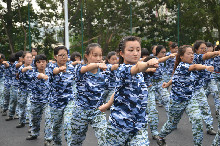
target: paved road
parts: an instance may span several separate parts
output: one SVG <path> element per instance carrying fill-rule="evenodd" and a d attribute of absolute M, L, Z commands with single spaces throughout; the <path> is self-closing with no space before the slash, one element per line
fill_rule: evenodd
<path fill-rule="evenodd" d="M 38 139 L 33 141 L 28 141 L 24 139 L 30 134 L 26 132 L 28 130 L 27 126 L 24 128 L 18 129 L 14 127 L 18 124 L 18 120 L 9 121 L 7 122 L 5 121 L 5 117 L 0 116 L 0 146 L 43 146 L 44 139 L 43 138 L 43 121 L 41 124 L 41 133 Z M 193 146 L 192 134 L 191 129 L 191 125 L 189 122 L 188 117 L 184 114 L 179 124 L 178 125 L 178 129 L 176 130 L 166 137 L 166 141 L 168 146 Z M 83 146 L 97 146 L 97 140 L 91 127 L 90 126 L 87 135 L 86 139 L 84 142 Z M 163 108 L 158 108 L 160 121 L 159 125 L 159 129 L 160 129 L 167 119 L 166 114 Z M 207 135 L 204 127 L 204 135 L 203 146 L 210 146 L 214 138 L 214 136 Z M 214 117 L 214 107 L 213 98 L 209 96 L 208 100 L 213 114 L 212 114 Z M 153 141 L 149 130 L 149 134 L 150 146 L 157 146 L 156 141 Z M 217 120 L 218 119 L 214 118 L 214 127 L 216 131 L 217 129 Z M 63 145 L 66 146 L 66 144 L 63 137 Z M 107 113 L 107 118 L 109 114 L 109 110 Z"/>

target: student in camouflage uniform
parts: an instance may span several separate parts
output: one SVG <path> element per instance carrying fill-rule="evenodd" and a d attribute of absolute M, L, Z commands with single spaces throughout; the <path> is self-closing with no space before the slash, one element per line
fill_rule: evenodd
<path fill-rule="evenodd" d="M 50 98 L 49 102 L 51 107 L 52 125 L 53 139 L 54 145 L 59 146 L 63 145 L 62 144 L 62 122 L 65 117 L 64 113 L 65 113 L 67 104 L 75 99 L 74 98 L 73 81 L 75 77 L 75 70 L 74 66 L 70 63 L 67 62 L 68 57 L 68 53 L 67 48 L 63 46 L 59 46 L 54 49 L 54 58 L 55 58 L 57 62 L 55 64 L 51 64 L 50 68 L 51 72 L 51 83 L 52 89 Z"/>
<path fill-rule="evenodd" d="M 5 67 L 3 63 L 4 59 L 5 61 L 5 56 L 2 54 L 0 54 L 0 110 L 4 109 L 3 108 L 3 98 L 4 94 L 3 96 L 4 92 L 4 75 Z"/>
<path fill-rule="evenodd" d="M 163 60 L 159 63 L 159 67 L 156 71 L 151 77 L 151 82 L 153 87 L 154 85 L 155 91 L 159 96 L 155 98 L 157 98 L 159 102 L 159 106 L 165 105 L 164 106 L 166 110 L 167 113 L 169 110 L 169 94 L 167 89 L 166 88 L 162 88 L 162 85 L 164 81 L 163 78 L 164 71 L 165 69 L 164 62 L 168 59 L 172 57 L 174 55 L 170 55 L 166 57 L 165 56 L 166 50 L 164 46 L 158 45 L 156 48 L 156 58 L 160 59 L 163 58 L 165 59 Z"/>
<path fill-rule="evenodd" d="M 16 60 L 13 64 L 10 70 L 12 71 L 10 71 L 12 75 L 12 83 L 10 93 L 9 111 L 9 115 L 7 119 L 5 120 L 8 121 L 13 120 L 14 117 L 16 112 L 17 102 L 17 97 L 19 85 L 19 81 L 16 78 L 17 73 L 18 75 L 18 70 L 21 65 L 22 65 L 23 57 L 22 59 L 23 51 L 15 53 L 15 60 Z M 17 113 L 18 115 L 18 110 Z"/>
<path fill-rule="evenodd" d="M 18 93 L 18 97 L 19 115 L 19 125 L 15 127 L 17 128 L 21 128 L 25 126 L 26 119 L 27 101 L 30 91 L 29 91 L 31 87 L 30 85 L 33 72 L 34 69 L 33 68 L 31 65 L 32 61 L 32 56 L 30 52 L 23 52 L 23 54 L 22 58 L 24 59 L 24 63 L 19 69 L 19 70 L 18 74 L 20 87 Z"/>
<path fill-rule="evenodd" d="M 51 117 L 49 112 L 48 114 L 48 109 L 50 109 L 50 107 L 48 105 L 48 100 L 50 93 L 51 90 L 50 89 L 51 86 L 49 81 L 50 79 L 50 73 L 48 69 L 49 68 L 46 68 L 47 63 L 47 59 L 45 55 L 41 54 L 42 55 L 37 55 L 35 58 L 35 63 L 36 69 L 32 77 L 32 95 L 33 95 L 30 100 L 31 102 L 31 113 L 32 117 L 31 118 L 32 124 L 31 131 L 31 135 L 26 138 L 28 140 L 33 140 L 38 138 L 40 131 L 40 125 L 42 117 L 43 112 L 45 109 L 45 145 L 49 145 L 52 140 L 51 121 L 50 117 Z"/>
<path fill-rule="evenodd" d="M 194 96 L 193 94 L 195 89 L 194 87 L 195 81 L 194 73 L 191 71 L 198 70 L 202 70 L 206 69 L 210 71 L 214 69 L 212 66 L 206 66 L 198 64 L 192 64 L 194 56 L 193 51 L 191 46 L 183 46 L 179 48 L 174 69 L 175 70 L 174 74 L 172 78 L 168 83 L 164 83 L 163 86 L 165 88 L 169 87 L 172 84 L 170 99 L 171 99 L 170 104 L 169 112 L 169 116 L 167 121 L 163 126 L 159 134 L 159 139 L 157 139 L 157 143 L 161 146 L 165 146 L 166 144 L 164 137 L 165 137 L 173 131 L 176 124 L 177 125 L 178 124 L 184 111 L 186 111 L 187 114 L 192 125 L 192 128 L 194 145 L 198 146 L 202 145 L 203 135 L 203 127 L 201 114 L 197 100 Z"/>
<path fill-rule="evenodd" d="M 164 81 L 167 82 L 171 79 L 173 73 L 174 65 L 176 60 L 175 56 L 174 58 L 168 58 L 170 59 L 166 60 L 166 64 L 164 76 Z M 170 52 L 167 52 L 166 55 L 167 56 L 171 55 L 169 54 L 177 53 L 178 49 L 178 44 L 175 42 L 173 42 L 170 47 Z"/>
<path fill-rule="evenodd" d="M 148 93 L 146 83 L 145 85 L 143 74 L 140 72 L 144 72 L 147 68 L 152 67 L 158 67 L 158 63 L 157 59 L 153 58 L 147 62 L 138 62 L 141 56 L 141 41 L 139 37 L 129 36 L 122 39 L 119 44 L 119 49 L 120 53 L 119 64 L 120 64 L 116 72 L 116 85 L 114 97 L 112 96 L 115 99 L 109 101 L 108 103 L 100 107 L 101 112 L 103 107 L 107 108 L 112 104 L 111 111 L 109 121 L 106 132 L 106 146 L 119 145 L 128 145 L 145 146 L 149 146 L 147 126 L 148 117 L 146 113 L 147 107 L 147 103 Z"/>
<path fill-rule="evenodd" d="M 13 84 L 12 77 L 12 72 L 13 68 L 12 67 L 15 61 L 15 54 L 11 54 L 9 57 L 9 61 L 4 61 L 3 63 L 5 66 L 5 75 L 4 86 L 4 90 L 3 111 L 2 116 L 6 116 L 8 114 L 6 113 L 9 108 L 10 97 L 11 89 L 12 89 L 11 86 Z"/>
<path fill-rule="evenodd" d="M 82 65 L 78 65 L 76 68 L 76 90 L 77 88 L 76 100 L 68 105 L 69 109 L 69 112 L 67 112 L 65 117 L 64 124 L 66 128 L 66 138 L 68 146 L 73 146 L 77 145 L 78 146 L 82 145 L 82 144 L 85 139 L 87 130 L 90 123 L 95 131 L 95 134 L 98 140 L 98 145 L 103 146 L 105 142 L 105 132 L 107 124 L 106 115 L 97 108 L 102 105 L 105 101 L 104 102 L 103 96 L 104 90 L 106 90 L 109 85 L 109 78 L 111 73 L 110 69 L 112 68 L 106 66 L 104 63 L 100 63 L 102 60 L 102 50 L 99 44 L 94 43 L 89 45 L 86 49 L 85 56 L 84 60 L 86 64 Z"/>
<path fill-rule="evenodd" d="M 211 135 L 215 135 L 216 133 L 213 129 L 213 118 L 211 114 L 210 106 L 209 106 L 204 88 L 205 82 L 205 78 L 210 75 L 209 74 L 206 70 L 204 70 L 200 72 L 195 72 L 196 81 L 195 84 L 195 92 L 194 94 L 196 99 L 199 104 L 202 116 L 204 121 L 206 125 L 207 134 Z M 220 53 L 220 51 L 211 52 L 207 52 L 206 54 L 206 48 L 207 48 L 204 41 L 196 41 L 194 44 L 194 59 L 193 63 L 196 64 L 201 64 L 205 65 L 205 60 L 212 58 L 219 55 Z"/>

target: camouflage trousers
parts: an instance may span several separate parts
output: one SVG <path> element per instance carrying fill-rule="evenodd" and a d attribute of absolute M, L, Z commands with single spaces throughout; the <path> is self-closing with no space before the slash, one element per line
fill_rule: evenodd
<path fill-rule="evenodd" d="M 220 100 L 219 95 L 220 97 L 219 93 L 218 88 L 216 81 L 217 80 L 211 79 L 210 81 L 205 84 L 204 89 L 206 93 L 207 98 L 209 94 L 212 94 L 213 96 L 216 109 L 217 112 L 217 109 L 220 109 Z"/>
<path fill-rule="evenodd" d="M 220 115 L 218 115 L 218 131 L 216 135 L 214 140 L 213 141 L 212 146 L 220 146 Z M 220 109 L 219 112 L 220 114 Z"/>
<path fill-rule="evenodd" d="M 202 121 L 201 112 L 199 108 L 199 105 L 197 101 L 193 96 L 192 99 L 188 101 L 179 102 L 171 99 L 170 102 L 170 106 L 168 115 L 169 115 L 167 122 L 164 124 L 160 132 L 159 136 L 163 138 L 165 137 L 173 131 L 175 126 L 176 125 L 178 124 L 184 111 L 185 111 L 188 116 L 189 116 L 189 120 L 192 125 L 193 140 L 195 145 L 202 145 L 203 135 L 203 125 Z"/>
<path fill-rule="evenodd" d="M 45 110 L 45 127 L 44 131 L 45 135 L 45 140 L 52 141 L 52 129 L 51 125 L 52 125 L 51 119 L 50 106 L 48 104 L 44 103 L 39 103 L 31 102 L 31 110 L 30 108 L 31 116 L 32 125 L 31 130 L 31 135 L 35 136 L 39 136 L 40 132 L 40 125 L 42 118 L 43 113 Z"/>
<path fill-rule="evenodd" d="M 154 80 L 152 83 L 152 88 L 154 88 L 153 90 L 155 91 L 155 95 L 159 97 L 155 97 L 158 99 L 159 103 L 160 104 L 164 105 L 166 111 L 168 114 L 169 108 L 169 106 L 170 96 L 168 91 L 167 88 L 162 88 L 163 80 Z"/>
<path fill-rule="evenodd" d="M 4 95 L 4 78 L 0 78 L 0 108 L 3 109 L 3 101 L 4 97 L 3 99 Z"/>
<path fill-rule="evenodd" d="M 8 87 L 4 86 L 4 91 L 3 104 L 3 111 L 7 111 L 9 107 L 10 95 L 10 93 L 11 87 Z"/>
<path fill-rule="evenodd" d="M 15 115 L 17 104 L 17 100 L 18 90 L 16 86 L 11 86 L 10 92 L 10 96 L 9 109 L 9 117 L 13 117 Z"/>
<path fill-rule="evenodd" d="M 55 107 L 51 107 L 51 112 L 52 128 L 52 133 L 53 141 L 55 146 L 62 146 L 62 137 L 63 121 L 65 107 L 64 109 L 60 109 Z"/>
<path fill-rule="evenodd" d="M 29 94 L 27 91 L 22 91 L 19 89 L 17 98 L 19 113 L 19 122 L 21 123 L 25 123 L 26 121 L 26 115 L 27 105 L 27 101 Z"/>
<path fill-rule="evenodd" d="M 105 146 L 123 146 L 121 145 L 130 146 L 149 146 L 148 133 L 148 131 L 147 124 L 141 129 L 137 132 L 124 132 L 114 127 L 109 123 L 108 124 L 106 132 L 106 142 Z"/>
<path fill-rule="evenodd" d="M 148 121 L 152 135 L 154 136 L 159 134 L 158 131 L 158 127 L 159 121 L 158 112 L 156 108 L 155 93 L 153 86 L 152 86 L 148 88 L 148 98 L 147 111 L 146 111 L 148 115 Z"/>
<path fill-rule="evenodd" d="M 194 93 L 196 99 L 199 104 L 199 109 L 200 107 L 202 117 L 206 125 L 206 129 L 209 130 L 213 129 L 213 118 L 211 114 L 211 110 L 206 97 L 204 88 L 203 87 L 201 88 Z"/>
<path fill-rule="evenodd" d="M 88 125 L 91 124 L 91 125 L 95 131 L 95 136 L 97 137 L 99 146 L 103 146 L 105 142 L 105 133 L 107 125 L 106 116 L 104 112 L 103 114 L 100 110 L 96 109 L 84 109 L 81 107 L 77 105 L 76 105 L 74 101 L 70 101 L 66 108 L 64 119 L 64 133 L 67 143 L 68 146 L 81 146 L 86 137 L 86 133 L 88 129 Z"/>
<path fill-rule="evenodd" d="M 27 98 L 26 111 L 26 121 L 29 121 L 29 127 L 32 127 L 32 123 L 31 118 L 32 117 L 31 108 L 32 107 L 30 99 L 31 99 L 32 93 L 30 89 L 28 92 L 27 90 L 28 94 Z"/>

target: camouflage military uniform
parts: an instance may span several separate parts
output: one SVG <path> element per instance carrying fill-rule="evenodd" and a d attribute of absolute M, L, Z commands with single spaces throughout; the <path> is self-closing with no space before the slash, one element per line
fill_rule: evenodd
<path fill-rule="evenodd" d="M 22 65 L 19 69 L 19 81 L 20 87 L 18 93 L 17 102 L 18 100 L 19 112 L 19 116 L 20 124 L 25 123 L 26 119 L 27 102 L 27 99 L 31 97 L 28 96 L 31 96 L 29 87 L 32 87 L 28 85 L 32 82 L 31 81 L 34 69 L 30 70 L 29 70 L 26 72 L 22 73 L 22 69 L 26 66 Z"/>
<path fill-rule="evenodd" d="M 50 81 L 52 86 L 51 91 L 51 95 L 49 101 L 51 108 L 51 112 L 53 132 L 53 140 L 55 145 L 62 145 L 62 123 L 64 116 L 65 109 L 69 101 L 70 101 L 74 100 L 73 85 L 73 81 L 75 77 L 75 69 L 73 65 L 68 63 L 66 63 L 67 67 L 66 72 L 62 72 L 56 75 L 51 75 L 51 81 Z M 52 74 L 54 69 L 59 66 L 56 64 L 51 64 L 50 69 L 51 74 Z"/>
<path fill-rule="evenodd" d="M 45 81 L 44 79 L 38 79 L 39 72 L 36 69 L 34 74 L 33 72 L 32 85 L 32 95 L 30 99 L 31 104 L 31 108 L 30 113 L 31 111 L 31 123 L 32 121 L 31 134 L 33 136 L 39 136 L 40 130 L 40 125 L 42 117 L 43 111 L 45 111 L 45 140 L 50 141 L 52 141 L 52 129 L 51 124 L 52 126 L 51 117 L 50 108 L 48 104 L 48 100 L 50 93 L 51 89 L 50 91 L 51 86 L 49 80 L 50 82 L 50 77 L 49 79 Z M 49 78 L 50 76 L 50 74 L 48 69 L 46 67 L 45 72 L 45 73 Z"/>
<path fill-rule="evenodd" d="M 167 121 L 163 126 L 160 132 L 159 136 L 163 138 L 165 137 L 173 131 L 176 124 L 177 125 L 178 124 L 184 111 L 186 111 L 187 114 L 192 125 L 193 138 L 195 146 L 196 145 L 200 145 L 202 144 L 203 136 L 203 127 L 201 115 L 198 102 L 197 102 L 196 98 L 193 97 L 194 89 L 195 78 L 192 72 L 189 71 L 189 68 L 190 64 L 181 62 L 180 63 L 174 73 L 172 80 L 171 97 L 169 111 L 168 116 L 169 116 Z"/>
<path fill-rule="evenodd" d="M 3 108 L 3 104 L 4 90 L 4 73 L 5 69 L 3 64 L 1 64 L 0 67 L 0 108 L 2 109 Z"/>
<path fill-rule="evenodd" d="M 4 86 L 4 90 L 3 105 L 3 111 L 7 111 L 9 107 L 10 95 L 11 86 L 12 82 L 12 74 L 11 72 L 12 64 L 9 62 L 8 61 L 9 67 L 5 68 L 5 73 Z"/>
<path fill-rule="evenodd" d="M 98 107 L 102 105 L 104 101 L 103 96 L 104 91 L 109 85 L 109 78 L 111 73 L 110 68 L 109 66 L 107 70 L 108 71 L 104 71 L 100 69 L 99 68 L 96 74 L 94 74 L 90 72 L 83 73 L 83 74 L 80 72 L 83 65 L 80 65 L 76 67 L 76 88 L 77 92 L 76 97 L 76 101 L 67 106 L 69 110 L 69 113 L 67 110 L 66 115 L 67 115 L 64 124 L 67 130 L 67 138 L 66 136 L 68 146 L 77 145 L 82 145 L 84 139 L 85 139 L 89 123 L 94 128 L 96 137 L 97 137 L 98 141 L 98 145 L 103 146 L 105 142 L 105 139 L 104 134 L 106 130 L 107 123 L 105 114 L 98 110 Z"/>
<path fill-rule="evenodd" d="M 161 63 L 159 65 L 159 69 L 158 67 L 156 71 L 151 77 L 151 82 L 153 87 L 154 85 L 155 90 L 154 90 L 158 96 L 156 96 L 156 99 L 158 99 L 159 103 L 164 105 L 165 107 L 166 112 L 170 111 L 169 110 L 169 93 L 167 89 L 166 88 L 162 88 L 162 85 L 164 81 L 163 79 L 163 75 L 164 69 L 165 71 L 164 65 L 165 64 Z"/>
<path fill-rule="evenodd" d="M 131 67 L 134 65 L 129 65 L 121 64 L 116 72 L 116 86 L 115 90 L 114 103 L 111 109 L 111 113 L 109 119 L 109 123 L 107 127 L 106 136 L 106 146 L 115 145 L 137 145 L 144 146 L 142 145 L 148 146 L 149 144 L 147 128 L 147 123 L 148 117 L 146 113 L 147 105 L 147 100 L 148 94 L 147 87 L 144 81 L 143 73 L 138 73 L 135 75 L 131 75 Z"/>
<path fill-rule="evenodd" d="M 204 88 L 203 87 L 205 83 L 206 82 L 204 82 L 207 75 L 207 71 L 205 70 L 201 70 L 203 71 L 194 71 L 195 79 L 195 92 L 194 94 L 196 99 L 199 104 L 200 109 L 201 111 L 202 117 L 205 122 L 207 131 L 213 129 L 213 119 L 211 115 L 211 112 L 210 107 L 207 100 Z M 193 63 L 196 64 L 205 64 L 205 61 L 203 61 L 203 54 L 194 54 L 194 59 Z"/>

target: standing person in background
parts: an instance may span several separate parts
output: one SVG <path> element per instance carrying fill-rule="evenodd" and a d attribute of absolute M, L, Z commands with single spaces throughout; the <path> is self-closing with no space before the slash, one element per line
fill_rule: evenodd
<path fill-rule="evenodd" d="M 109 79 L 109 86 L 107 90 L 106 89 L 104 95 L 103 93 L 103 98 L 107 100 L 104 101 L 108 102 L 109 101 L 111 96 L 114 92 L 115 84 L 115 72 L 114 70 Z M 116 54 L 116 52 L 112 51 L 111 52 L 110 51 L 106 57 L 105 63 L 108 67 L 108 68 L 115 64 L 118 64 L 118 60 Z"/>
<path fill-rule="evenodd" d="M 5 77 L 4 88 L 3 109 L 2 116 L 7 116 L 7 111 L 9 108 L 10 94 L 12 82 L 12 65 L 14 64 L 15 60 L 15 54 L 11 54 L 9 57 L 9 61 L 4 61 L 3 63 L 5 66 Z"/>
<path fill-rule="evenodd" d="M 156 56 L 156 51 L 157 45 L 153 45 L 151 48 L 152 52 L 153 53 L 149 55 L 151 56 Z"/>
<path fill-rule="evenodd" d="M 4 59 L 5 61 L 5 56 L 4 55 L 0 53 L 0 110 L 4 109 L 3 108 L 3 104 L 4 90 L 4 75 L 5 67 L 3 63 Z"/>
<path fill-rule="evenodd" d="M 217 83 L 215 77 L 216 73 L 214 72 L 212 73 L 206 72 L 206 75 L 204 81 L 204 89 L 207 97 L 208 99 L 209 94 L 212 94 L 213 96 L 216 109 L 215 112 L 216 110 L 215 114 L 216 112 L 216 118 L 218 118 L 218 109 L 220 109 L 220 97 L 218 88 Z M 207 59 L 209 60 L 205 60 L 205 65 L 210 66 L 214 66 L 214 59 L 219 57 L 217 56 L 218 57 Z M 207 49 L 206 52 L 214 52 L 214 49 L 212 43 L 208 42 L 206 42 Z M 216 71 L 217 68 L 216 67 L 218 66 L 214 67 Z"/>
<path fill-rule="evenodd" d="M 38 49 L 36 48 L 31 48 L 31 53 L 33 57 L 33 59 L 32 63 L 34 64 L 35 56 L 39 55 L 38 54 Z"/>
<path fill-rule="evenodd" d="M 166 64 L 164 76 L 164 81 L 167 82 L 171 79 L 173 71 L 176 58 L 175 57 L 173 58 L 169 58 L 166 62 Z M 171 55 L 169 54 L 177 53 L 178 49 L 178 44 L 175 42 L 173 42 L 170 47 L 170 52 L 167 52 L 166 55 L 167 56 Z"/>
<path fill-rule="evenodd" d="M 150 56 L 149 51 L 148 52 L 147 48 L 142 48 L 141 52 L 141 56 L 140 61 L 142 61 L 149 56 Z"/>
<path fill-rule="evenodd" d="M 24 59 L 23 63 L 25 63 L 19 68 L 18 75 L 20 87 L 18 93 L 18 97 L 19 115 L 19 125 L 16 126 L 16 128 L 21 128 L 25 126 L 26 120 L 27 103 L 28 97 L 29 99 L 31 95 L 30 94 L 31 86 L 30 84 L 31 78 L 30 78 L 33 72 L 33 67 L 31 66 L 32 62 L 32 54 L 30 52 L 26 51 L 27 52 L 23 52 L 22 58 Z"/>
<path fill-rule="evenodd" d="M 12 78 L 12 83 L 10 93 L 9 110 L 9 115 L 7 119 L 5 120 L 8 121 L 13 120 L 14 116 L 16 116 L 15 113 L 17 114 L 19 113 L 18 108 L 16 111 L 17 105 L 17 99 L 19 84 L 19 82 L 17 78 L 18 71 L 19 67 L 24 63 L 22 63 L 23 61 L 22 54 L 23 56 L 23 51 L 18 51 L 20 52 L 15 53 L 15 60 L 16 60 L 13 64 L 10 70 L 11 70 Z"/>

